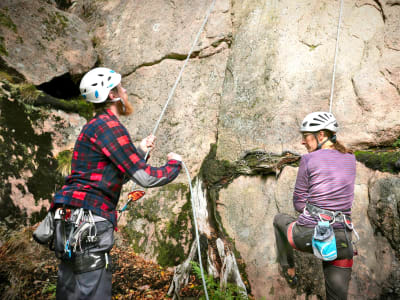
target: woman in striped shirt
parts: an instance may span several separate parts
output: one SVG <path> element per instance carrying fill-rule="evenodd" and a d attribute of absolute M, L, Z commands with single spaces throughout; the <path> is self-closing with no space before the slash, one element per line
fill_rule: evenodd
<path fill-rule="evenodd" d="M 306 147 L 308 154 L 302 155 L 296 181 L 293 198 L 294 209 L 300 213 L 298 219 L 286 214 L 277 214 L 274 219 L 274 226 L 278 259 L 283 275 L 291 287 L 295 287 L 297 280 L 293 257 L 293 248 L 305 252 L 313 253 L 312 240 L 315 228 L 322 216 L 329 220 L 333 227 L 336 239 L 337 257 L 334 261 L 323 261 L 323 267 L 327 299 L 347 299 L 347 295 L 353 261 L 353 251 L 351 241 L 351 210 L 354 197 L 354 189 L 356 170 L 356 164 L 355 155 L 336 140 L 336 134 L 338 127 L 335 117 L 329 112 L 314 112 L 305 117 L 300 130 L 302 134 L 302 144 Z M 337 216 L 335 221 L 333 215 Z"/>

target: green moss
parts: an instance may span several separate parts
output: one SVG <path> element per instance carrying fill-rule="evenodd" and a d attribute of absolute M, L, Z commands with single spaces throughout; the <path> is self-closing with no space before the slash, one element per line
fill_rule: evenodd
<path fill-rule="evenodd" d="M 188 222 L 191 218 L 191 202 L 189 201 L 185 203 L 185 204 L 181 209 L 181 211 L 176 221 L 170 221 L 167 225 L 166 235 L 178 241 L 183 237 L 188 228 Z"/>
<path fill-rule="evenodd" d="M 357 160 L 365 164 L 369 168 L 374 170 L 378 170 L 383 172 L 387 172 L 391 173 L 396 174 L 400 171 L 400 167 L 398 162 L 400 161 L 400 151 L 382 152 L 384 151 L 356 151 L 355 154 Z"/>
<path fill-rule="evenodd" d="M 157 260 L 158 264 L 159 264 L 164 267 L 167 266 L 174 266 L 178 264 L 184 260 L 185 259 L 185 255 L 184 250 L 180 243 L 173 244 L 171 241 L 166 242 L 165 239 L 159 240 L 159 245 L 157 248 Z"/>
<path fill-rule="evenodd" d="M 4 43 L 4 39 L 1 35 L 0 38 L 0 55 L 8 56 L 8 52 Z"/>
<path fill-rule="evenodd" d="M 65 34 L 68 26 L 68 18 L 66 17 L 62 14 L 58 12 L 49 12 L 49 13 L 43 21 L 43 25 L 44 25 L 46 29 L 46 34 L 42 37 L 45 39 L 50 41 L 55 40 L 56 37 Z"/>
<path fill-rule="evenodd" d="M 12 20 L 8 14 L 8 12 L 7 8 L 5 9 L 0 10 L 0 26 L 2 26 L 6 27 L 10 29 L 14 32 L 16 33 L 17 31 L 17 27 Z"/>
<path fill-rule="evenodd" d="M 40 93 L 36 88 L 35 86 L 30 84 L 24 83 L 25 84 L 18 85 L 19 92 L 21 96 L 21 98 L 25 103 L 29 103 L 30 104 L 34 103 L 40 94 Z"/>
<path fill-rule="evenodd" d="M 86 120 L 90 120 L 93 116 L 94 112 L 94 108 L 93 104 L 84 100 L 80 98 L 74 98 L 76 99 L 72 99 L 66 100 L 60 99 L 60 103 L 64 104 L 65 108 L 66 111 L 75 112 L 86 119 Z"/>
<path fill-rule="evenodd" d="M 148 238 L 146 234 L 132 229 L 132 228 L 128 226 L 124 226 L 126 227 L 123 227 L 123 231 L 126 235 L 128 239 L 131 243 L 131 245 L 133 249 L 136 253 L 141 253 L 145 251 L 145 246 L 147 243 Z M 143 240 L 142 244 L 138 244 L 142 241 Z"/>
<path fill-rule="evenodd" d="M 0 71 L 0 81 L 1 81 L 5 80 L 9 82 L 13 82 L 13 76 L 3 71 Z M 1 36 L 0 38 L 1 40 Z M 0 47 L 1 48 L 1 44 Z M 1 53 L 1 50 L 0 51 Z"/>
<path fill-rule="evenodd" d="M 228 161 L 224 160 L 216 160 L 217 144 L 211 144 L 210 151 L 204 160 L 200 169 L 200 176 L 203 180 L 206 185 L 209 186 L 217 184 L 217 183 L 225 186 L 231 182 L 234 178 L 236 174 L 235 173 L 236 166 Z"/>
<path fill-rule="evenodd" d="M 173 266 L 183 261 L 185 257 L 185 251 L 183 245 L 187 245 L 191 236 L 188 232 L 188 225 L 191 218 L 191 205 L 188 197 L 186 202 L 182 207 L 180 212 L 177 216 L 166 202 L 165 205 L 160 205 L 160 198 L 172 201 L 180 194 L 184 196 L 189 194 L 189 190 L 187 184 L 177 183 L 171 183 L 160 188 L 159 192 L 152 197 L 144 197 L 142 201 L 136 204 L 134 211 L 132 209 L 132 214 L 133 220 L 138 219 L 145 219 L 148 223 L 152 223 L 155 227 L 155 235 L 156 239 L 154 252 L 156 253 L 158 263 L 163 266 Z M 148 243 L 145 229 L 137 231 L 131 228 L 135 226 L 128 226 L 123 230 L 126 232 L 134 250 L 139 253 L 145 251 L 145 245 Z M 138 243 L 143 240 L 142 244 Z"/>

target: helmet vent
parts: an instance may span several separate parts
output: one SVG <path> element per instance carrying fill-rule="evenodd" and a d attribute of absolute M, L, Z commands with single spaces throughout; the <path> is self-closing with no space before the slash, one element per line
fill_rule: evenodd
<path fill-rule="evenodd" d="M 305 127 L 306 126 L 308 122 L 307 121 L 303 123 L 302 126 Z"/>
<path fill-rule="evenodd" d="M 103 80 L 102 82 L 101 80 L 101 85 L 104 86 Z"/>
<path fill-rule="evenodd" d="M 111 77 L 110 75 L 108 78 L 108 81 L 110 81 Z"/>
<path fill-rule="evenodd" d="M 313 126 L 319 126 L 321 124 L 315 123 L 311 123 L 308 125 Z"/>
<path fill-rule="evenodd" d="M 101 77 L 105 75 L 103 74 L 98 74 L 98 76 L 102 76 Z"/>
<path fill-rule="evenodd" d="M 323 122 L 323 120 L 317 118 L 313 118 L 314 121 Z"/>
<path fill-rule="evenodd" d="M 318 116 L 326 121 L 328 120 L 327 116 L 325 115 L 320 115 Z"/>
<path fill-rule="evenodd" d="M 97 83 L 93 83 L 92 86 L 97 86 Z"/>

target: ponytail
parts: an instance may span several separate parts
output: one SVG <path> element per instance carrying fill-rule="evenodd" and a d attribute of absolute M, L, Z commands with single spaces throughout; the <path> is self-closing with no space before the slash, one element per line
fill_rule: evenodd
<path fill-rule="evenodd" d="M 353 154 L 353 151 L 350 149 L 346 147 L 340 142 L 337 140 L 336 135 L 332 132 L 328 130 L 323 130 L 325 134 L 333 144 L 334 149 L 342 153 L 346 153 Z"/>

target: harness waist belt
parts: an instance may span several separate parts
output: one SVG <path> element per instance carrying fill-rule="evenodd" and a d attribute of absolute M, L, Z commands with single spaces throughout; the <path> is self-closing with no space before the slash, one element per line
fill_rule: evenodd
<path fill-rule="evenodd" d="M 350 210 L 340 211 L 332 211 L 320 208 L 316 206 L 309 203 L 306 203 L 306 208 L 307 212 L 311 214 L 312 216 L 320 218 L 327 221 L 331 221 L 345 223 L 348 225 L 352 224 L 351 223 L 351 217 L 347 215 L 344 214 L 344 212 L 350 212 Z"/>

